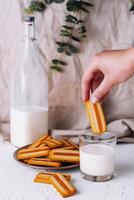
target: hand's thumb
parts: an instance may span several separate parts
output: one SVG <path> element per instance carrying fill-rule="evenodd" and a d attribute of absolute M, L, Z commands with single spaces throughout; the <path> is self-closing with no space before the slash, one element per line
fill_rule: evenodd
<path fill-rule="evenodd" d="M 100 85 L 96 88 L 91 97 L 91 101 L 92 103 L 96 103 L 102 99 L 109 91 L 112 86 L 109 81 L 108 79 L 104 78 L 104 79 Z"/>

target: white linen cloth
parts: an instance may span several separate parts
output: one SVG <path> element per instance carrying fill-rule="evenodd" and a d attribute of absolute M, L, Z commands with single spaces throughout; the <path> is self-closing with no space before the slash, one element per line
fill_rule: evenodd
<path fill-rule="evenodd" d="M 121 49 L 131 47 L 134 41 L 134 35 L 133 31 L 134 23 L 134 15 L 129 12 L 130 2 L 129 0 L 93 0 L 94 6 L 91 10 L 87 18 L 87 30 L 88 36 L 86 40 L 81 46 L 82 52 L 74 57 L 67 58 L 68 66 L 65 67 L 65 73 L 53 73 L 53 83 L 49 94 L 50 114 L 49 127 L 55 129 L 68 130 L 68 135 L 70 130 L 75 130 L 76 135 L 78 130 L 89 129 L 89 123 L 86 116 L 81 96 L 81 80 L 83 72 L 87 66 L 89 67 L 90 58 L 95 53 L 102 50 L 113 49 Z M 24 28 L 21 19 L 22 13 L 23 1 L 13 0 L 1 0 L 0 3 L 0 78 L 0 118 L 1 140 L 4 136 L 5 140 L 9 133 L 10 91 L 11 80 L 16 66 L 19 65 L 23 51 L 23 40 Z M 108 131 L 114 132 L 122 139 L 119 141 L 134 142 L 134 116 L 134 76 L 126 82 L 115 87 L 111 92 L 104 100 L 103 104 L 108 125 Z M 36 29 L 38 46 L 45 68 L 48 69 L 51 61 L 56 55 L 56 50 L 55 41 L 58 40 L 60 28 L 64 21 L 65 9 L 63 4 L 52 4 L 47 9 L 45 13 L 36 13 Z"/>

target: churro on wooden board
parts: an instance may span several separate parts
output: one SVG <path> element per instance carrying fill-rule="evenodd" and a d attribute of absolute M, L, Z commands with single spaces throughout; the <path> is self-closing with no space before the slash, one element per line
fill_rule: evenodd
<path fill-rule="evenodd" d="M 89 100 L 85 102 L 85 106 L 87 114 L 90 124 L 91 128 L 93 133 L 97 134 L 101 134 L 105 132 L 106 132 L 106 123 L 103 111 L 100 103 L 92 104 L 90 100 Z"/>

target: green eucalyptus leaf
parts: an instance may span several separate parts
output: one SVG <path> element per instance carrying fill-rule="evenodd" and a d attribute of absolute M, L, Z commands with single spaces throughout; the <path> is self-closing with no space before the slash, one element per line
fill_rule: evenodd
<path fill-rule="evenodd" d="M 53 59 L 52 62 L 55 66 L 56 65 L 60 63 L 58 59 Z"/>
<path fill-rule="evenodd" d="M 79 35 L 80 34 L 86 33 L 86 27 L 84 26 L 82 26 L 78 28 Z"/>
<path fill-rule="evenodd" d="M 81 10 L 85 12 L 87 12 L 87 10 L 85 7 L 89 7 L 90 5 L 90 7 L 94 5 L 90 3 L 85 1 L 79 0 L 68 0 L 67 4 L 66 5 L 68 11 L 75 12 Z M 86 11 L 84 10 L 85 8 L 86 10 Z"/>
<path fill-rule="evenodd" d="M 70 52 L 74 54 L 79 52 L 79 49 L 78 48 L 71 44 L 70 45 L 69 43 L 68 48 L 70 51 Z"/>
<path fill-rule="evenodd" d="M 58 47 L 57 50 L 59 53 L 63 53 L 64 52 L 64 48 L 62 47 Z"/>
<path fill-rule="evenodd" d="M 71 33 L 67 30 L 61 30 L 62 33 Z"/>
<path fill-rule="evenodd" d="M 31 3 L 29 7 L 27 7 L 29 8 L 25 10 L 28 12 L 33 12 L 38 11 L 42 12 L 43 11 L 46 9 L 46 6 L 43 2 L 34 0 L 32 1 L 31 2 Z"/>
<path fill-rule="evenodd" d="M 52 65 L 51 67 L 50 65 L 51 70 L 58 71 L 59 72 L 63 72 L 63 71 L 62 67 L 56 65 Z"/>
<path fill-rule="evenodd" d="M 69 30 L 72 30 L 74 28 L 71 26 L 63 25 L 62 27 Z"/>
<path fill-rule="evenodd" d="M 80 38 L 86 38 L 88 36 L 86 35 L 80 35 Z"/>
<path fill-rule="evenodd" d="M 74 41 L 81 42 L 79 38 L 74 36 L 71 37 Z"/>
<path fill-rule="evenodd" d="M 61 33 L 60 36 L 65 37 L 70 37 L 70 35 L 69 34 L 65 34 Z"/>
<path fill-rule="evenodd" d="M 57 51 L 60 53 L 63 53 L 64 51 L 64 49 L 59 47 L 58 49 L 57 47 Z"/>
<path fill-rule="evenodd" d="M 52 0 L 45 0 L 43 1 L 47 4 L 50 4 L 54 1 Z"/>
<path fill-rule="evenodd" d="M 131 6 L 129 10 L 134 13 L 134 2 L 133 0 Z"/>
<path fill-rule="evenodd" d="M 75 17 L 71 15 L 67 15 L 65 21 L 69 23 L 74 23 L 74 24 L 78 23 L 78 19 Z"/>
<path fill-rule="evenodd" d="M 79 20 L 78 19 L 77 24 L 80 24 L 81 22 L 81 24 L 86 22 L 82 21 L 84 20 Z"/>
<path fill-rule="evenodd" d="M 53 0 L 53 2 L 58 3 L 62 3 L 66 0 Z"/>
<path fill-rule="evenodd" d="M 72 55 L 71 51 L 66 50 L 65 53 L 67 56 L 71 56 Z"/>
<path fill-rule="evenodd" d="M 58 59 L 53 59 L 52 62 L 54 65 L 58 65 L 59 64 L 63 65 L 67 65 L 67 63 Z"/>
<path fill-rule="evenodd" d="M 69 29 L 65 30 L 67 29 L 63 30 L 62 29 L 60 35 L 63 36 L 67 37 L 71 37 L 72 34 L 71 34 Z"/>
<path fill-rule="evenodd" d="M 73 11 L 74 12 L 79 11 L 79 10 L 81 6 L 81 1 L 73 0 L 68 0 L 67 4 L 66 5 L 68 11 Z"/>
<path fill-rule="evenodd" d="M 67 63 L 63 61 L 60 61 L 60 64 L 63 65 L 67 65 Z"/>
<path fill-rule="evenodd" d="M 71 37 L 71 34 L 66 33 L 62 33 L 59 35 L 66 37 Z"/>
<path fill-rule="evenodd" d="M 93 4 L 89 2 L 81 1 L 81 4 L 85 6 L 88 6 L 93 7 L 94 5 Z"/>
<path fill-rule="evenodd" d="M 83 12 L 88 13 L 89 13 L 88 9 L 87 9 L 83 7 L 80 8 Z"/>
<path fill-rule="evenodd" d="M 56 42 L 56 43 L 59 47 L 63 47 L 63 48 L 67 46 L 67 43 L 63 42 L 58 42 L 60 41 Z"/>

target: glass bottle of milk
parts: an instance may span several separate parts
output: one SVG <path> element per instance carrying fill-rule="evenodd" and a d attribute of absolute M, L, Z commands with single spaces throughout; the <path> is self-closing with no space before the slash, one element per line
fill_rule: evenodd
<path fill-rule="evenodd" d="M 25 19 L 25 48 L 24 53 L 21 64 L 16 70 L 12 87 L 11 94 L 11 110 L 10 114 L 11 130 L 11 141 L 15 146 L 20 147 L 32 143 L 36 139 L 42 135 L 48 132 L 48 79 L 47 74 L 40 61 L 38 52 L 35 41 L 34 18 L 33 16 L 26 16 Z"/>

